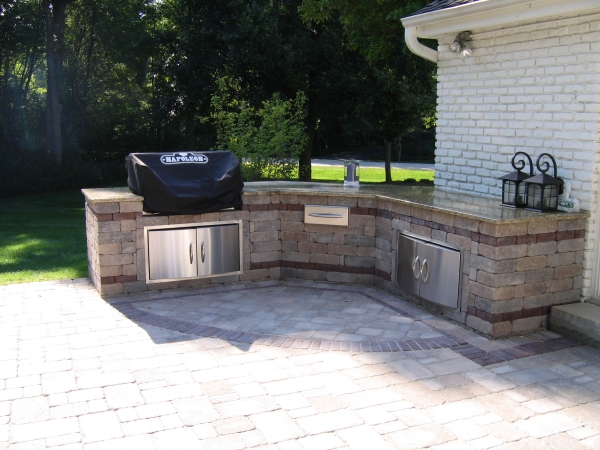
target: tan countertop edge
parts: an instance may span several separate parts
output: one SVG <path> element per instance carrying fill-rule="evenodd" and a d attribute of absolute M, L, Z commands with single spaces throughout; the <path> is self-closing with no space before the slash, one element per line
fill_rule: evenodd
<path fill-rule="evenodd" d="M 109 203 L 122 202 L 143 201 L 143 197 L 135 194 L 127 187 L 118 187 L 116 188 L 98 188 L 82 189 L 81 191 L 88 203 Z"/>
<path fill-rule="evenodd" d="M 519 223 L 537 221 L 581 219 L 588 219 L 590 215 L 586 210 L 579 213 L 566 213 L 562 212 L 550 213 L 539 213 L 520 210 L 514 210 L 500 206 L 499 200 L 497 207 L 499 211 L 503 208 L 508 215 L 513 211 L 517 214 L 525 214 L 521 217 L 493 218 L 441 206 L 427 204 L 387 195 L 382 193 L 364 192 L 349 190 L 332 190 L 340 187 L 323 184 L 326 189 L 319 190 L 317 186 L 310 190 L 284 187 L 281 182 L 275 182 L 266 189 L 252 186 L 250 182 L 246 184 L 249 189 L 245 189 L 243 194 L 248 196 L 277 194 L 290 195 L 327 196 L 336 196 L 370 198 L 386 200 L 425 210 L 440 212 L 451 215 L 460 216 L 468 219 L 498 224 Z M 87 203 L 101 203 L 122 202 L 143 201 L 143 197 L 132 193 L 127 186 L 116 188 L 101 188 L 81 189 Z"/>

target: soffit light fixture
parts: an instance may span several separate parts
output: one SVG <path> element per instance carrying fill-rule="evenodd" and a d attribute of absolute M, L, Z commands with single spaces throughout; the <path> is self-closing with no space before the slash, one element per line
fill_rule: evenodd
<path fill-rule="evenodd" d="M 450 46 L 450 49 L 452 52 L 460 54 L 461 57 L 467 57 L 472 55 L 471 38 L 472 33 L 469 31 L 463 31 L 457 35 L 454 41 Z"/>

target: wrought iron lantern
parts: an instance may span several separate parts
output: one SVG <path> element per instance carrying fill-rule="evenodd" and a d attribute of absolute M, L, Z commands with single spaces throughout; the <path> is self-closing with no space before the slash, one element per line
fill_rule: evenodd
<path fill-rule="evenodd" d="M 533 163 L 531 158 L 526 152 L 516 152 L 511 161 L 511 165 L 516 171 L 505 175 L 499 178 L 502 180 L 502 206 L 505 206 L 519 208 L 523 208 L 527 206 L 527 191 L 524 181 L 533 176 Z M 522 172 L 526 163 L 524 158 L 517 160 L 518 155 L 521 155 L 527 159 L 529 164 L 529 174 Z"/>
<path fill-rule="evenodd" d="M 552 211 L 556 211 L 558 206 L 558 200 L 559 196 L 562 192 L 563 180 L 557 177 L 557 171 L 556 162 L 553 156 L 547 153 L 543 153 L 537 159 L 536 164 L 539 174 L 525 180 L 527 192 L 527 204 L 526 209 L 539 212 Z M 547 175 L 547 173 L 550 169 L 550 164 L 546 161 L 540 165 L 540 162 L 543 157 L 547 157 L 552 161 L 553 167 L 553 176 Z"/>

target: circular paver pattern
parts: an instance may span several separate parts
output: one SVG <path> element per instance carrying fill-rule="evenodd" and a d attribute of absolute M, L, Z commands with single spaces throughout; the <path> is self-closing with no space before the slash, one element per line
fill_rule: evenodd
<path fill-rule="evenodd" d="M 137 308 L 142 311 L 199 325 L 207 325 L 226 330 L 265 335 L 276 335 L 296 338 L 354 342 L 417 339 L 437 337 L 441 335 L 419 320 L 392 310 L 384 304 L 376 302 L 362 292 L 350 290 L 300 287 L 280 285 L 255 289 L 233 290 L 229 292 L 198 293 L 190 296 L 157 300 L 136 304 Z"/>
<path fill-rule="evenodd" d="M 495 348 L 485 350 L 455 335 L 459 328 L 456 324 L 450 327 L 440 318 L 435 319 L 430 313 L 381 289 L 362 286 L 340 286 L 310 282 L 297 282 L 287 283 L 261 282 L 253 284 L 221 286 L 194 291 L 146 292 L 114 299 L 109 303 L 131 320 L 194 336 L 216 338 L 239 343 L 327 351 L 384 352 L 425 350 L 449 348 L 482 365 L 486 365 L 554 351 L 578 345 L 575 341 L 560 337 L 547 340 L 531 339 L 527 342 L 500 344 Z"/>

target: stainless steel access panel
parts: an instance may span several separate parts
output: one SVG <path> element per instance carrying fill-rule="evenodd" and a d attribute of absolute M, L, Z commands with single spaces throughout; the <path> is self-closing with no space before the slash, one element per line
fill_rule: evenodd
<path fill-rule="evenodd" d="M 202 227 L 197 228 L 198 268 L 198 276 L 205 276 L 235 272 L 240 270 L 240 256 L 239 233 L 237 224 Z"/>
<path fill-rule="evenodd" d="M 242 237 L 241 220 L 231 222 L 218 222 L 165 226 L 154 226 L 145 228 L 146 245 L 146 283 L 170 281 L 182 279 L 241 273 L 243 264 L 241 247 Z"/>
<path fill-rule="evenodd" d="M 184 229 L 161 229 L 148 231 L 148 242 L 149 256 L 148 260 L 149 270 L 149 275 L 148 279 L 176 279 L 196 277 L 198 274 L 198 269 L 196 257 L 196 228 L 186 228 Z"/>
<path fill-rule="evenodd" d="M 400 288 L 407 292 L 423 298 L 431 302 L 454 308 L 458 308 L 460 293 L 461 271 L 461 253 L 459 249 L 441 242 L 434 241 L 406 233 L 400 233 L 398 238 L 397 257 L 397 274 L 396 281 Z"/>

